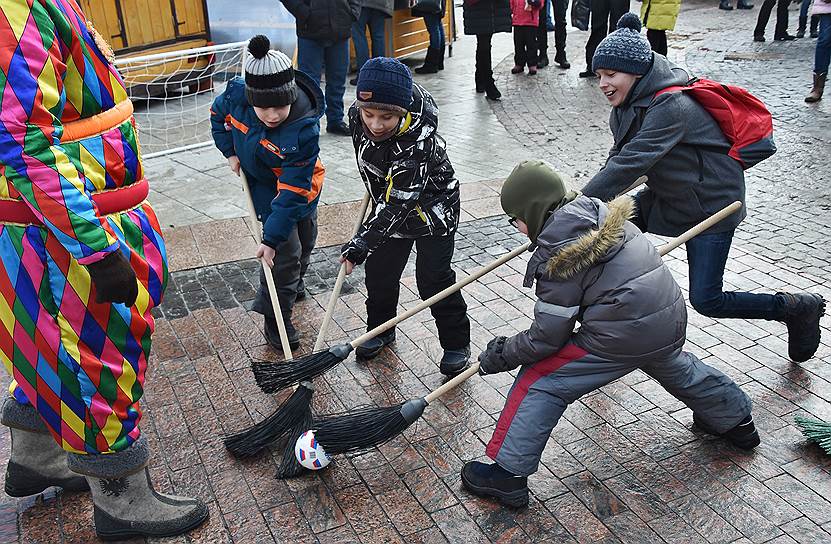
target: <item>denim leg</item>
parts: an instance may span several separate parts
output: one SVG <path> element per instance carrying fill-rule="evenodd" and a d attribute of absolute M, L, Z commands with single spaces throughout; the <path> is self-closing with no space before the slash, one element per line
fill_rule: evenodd
<path fill-rule="evenodd" d="M 734 318 L 780 320 L 784 318 L 784 303 L 774 295 L 743 292 L 723 292 L 723 275 L 733 236 L 733 231 L 717 233 L 706 233 L 697 236 L 686 243 L 689 267 L 689 300 L 694 309 L 703 315 L 716 318 Z"/>
<path fill-rule="evenodd" d="M 828 71 L 830 60 L 831 62 L 831 14 L 821 14 L 819 17 L 819 37 L 816 45 L 814 73 L 824 73 Z"/>
<path fill-rule="evenodd" d="M 355 53 L 357 70 L 359 70 L 369 58 L 369 47 L 366 36 L 366 29 L 371 13 L 371 8 L 362 7 L 358 21 L 353 23 L 351 32 Z"/>
<path fill-rule="evenodd" d="M 369 25 L 372 44 L 372 57 L 381 57 L 385 56 L 385 27 L 387 18 L 384 13 L 378 10 L 370 9 Z"/>
<path fill-rule="evenodd" d="M 322 44 L 315 40 L 304 38 L 298 38 L 298 69 L 309 76 L 319 85 L 320 83 L 324 57 L 324 48 Z"/>
<path fill-rule="evenodd" d="M 424 22 L 430 37 L 430 47 L 442 51 L 444 50 L 445 41 L 444 30 L 441 16 L 436 14 L 423 15 Z"/>
<path fill-rule="evenodd" d="M 348 39 L 343 39 L 325 48 L 325 66 L 326 74 L 325 95 L 327 124 L 343 123 L 344 109 L 343 101 L 349 62 L 349 52 Z"/>
<path fill-rule="evenodd" d="M 809 9 L 812 2 L 812 0 L 802 0 L 800 8 L 799 18 L 800 22 L 807 21 Z"/>

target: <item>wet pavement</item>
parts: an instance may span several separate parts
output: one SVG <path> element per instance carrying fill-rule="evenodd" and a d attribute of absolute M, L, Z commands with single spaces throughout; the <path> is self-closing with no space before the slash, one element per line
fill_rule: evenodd
<path fill-rule="evenodd" d="M 282 453 L 279 449 L 249 461 L 234 461 L 223 448 L 220 437 L 267 417 L 286 396 L 261 393 L 249 368 L 252 360 L 280 360 L 281 355 L 265 345 L 261 316 L 249 311 L 258 282 L 241 201 L 232 199 L 222 158 L 210 150 L 157 160 L 150 166 L 164 225 L 175 270 L 158 319 L 145 399 L 143 429 L 154 451 L 150 472 L 159 490 L 197 496 L 209 503 L 211 522 L 189 535 L 168 541 L 209 543 L 330 542 L 563 542 L 818 543 L 831 541 L 831 458 L 804 439 L 793 422 L 797 414 L 831 421 L 831 318 L 823 318 L 823 343 L 814 359 L 798 365 L 786 359 L 786 329 L 779 323 L 701 317 L 691 309 L 686 348 L 735 379 L 751 397 L 763 444 L 747 454 L 692 428 L 692 413 L 644 374 L 637 371 L 571 404 L 550 438 L 539 472 L 530 478 L 531 506 L 518 512 L 470 495 L 459 484 L 459 469 L 466 460 L 481 459 L 513 378 L 508 374 L 474 378 L 428 407 L 423 418 L 393 441 L 360 455 L 338 457 L 326 470 L 284 482 L 273 478 Z M 746 86 L 768 104 L 774 115 L 779 153 L 747 173 L 749 216 L 737 232 L 724 281 L 727 289 L 815 291 L 831 300 L 831 254 L 825 239 L 831 223 L 831 169 L 826 158 L 831 145 L 831 99 L 810 107 L 801 101 L 808 88 L 814 41 L 752 43 L 756 12 L 719 12 L 714 2 L 685 4 L 668 56 L 701 75 Z M 594 81 L 577 79 L 585 33 L 568 36 L 572 70 L 545 69 L 536 78 L 510 75 L 510 35 L 497 36 L 494 55 L 503 102 L 491 105 L 473 91 L 473 39 L 462 38 L 442 74 L 416 78 L 436 95 L 442 108 L 441 130 L 463 185 L 466 215 L 458 233 L 454 266 L 460 278 L 523 242 L 499 215 L 495 194 L 501 180 L 521 158 L 545 157 L 580 186 L 601 165 L 609 144 L 608 108 Z M 390 406 L 425 394 L 442 383 L 436 362 L 441 354 L 432 317 L 425 310 L 399 326 L 396 344 L 368 364 L 349 359 L 317 380 L 313 407 L 319 415 L 367 405 Z M 361 193 L 349 141 L 324 135 L 320 143 L 331 174 L 325 194 L 328 233 L 315 252 L 306 283 L 309 297 L 296 306 L 297 324 L 304 336 L 299 355 L 311 349 L 336 272 L 337 243 L 344 237 Z M 48 493 L 25 500 L 0 498 L 0 542 L 95 542 L 89 495 Z M 496 334 L 511 334 L 529 326 L 534 293 L 521 287 L 525 261 L 522 256 L 466 288 L 475 354 Z M 359 269 L 347 282 L 326 339 L 330 346 L 358 336 L 365 328 L 364 289 Z M 418 302 L 411 262 L 402 279 L 400 311 Z M 686 294 L 686 259 L 681 247 L 665 258 Z M 8 458 L 9 433 L 1 432 L 0 457 Z"/>

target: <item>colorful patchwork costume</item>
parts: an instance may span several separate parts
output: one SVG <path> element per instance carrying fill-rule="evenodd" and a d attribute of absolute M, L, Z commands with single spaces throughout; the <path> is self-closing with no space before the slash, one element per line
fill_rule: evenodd
<path fill-rule="evenodd" d="M 63 449 L 77 453 L 104 453 L 125 450 L 139 438 L 139 405 L 154 324 L 151 309 L 160 303 L 167 277 L 166 252 L 158 222 L 148 201 L 132 110 L 123 82 L 110 61 L 111 49 L 97 36 L 74 0 L 4 0 L 0 18 L 0 283 L 0 355 L 7 370 L 13 375 L 12 394 L 19 403 L 31 403 Z M 135 305 L 98 303 L 87 267 L 114 252 L 121 252 L 135 272 L 139 286 Z"/>

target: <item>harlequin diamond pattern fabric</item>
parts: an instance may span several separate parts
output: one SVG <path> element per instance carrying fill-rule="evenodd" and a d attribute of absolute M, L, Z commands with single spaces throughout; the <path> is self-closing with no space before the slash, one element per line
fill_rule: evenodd
<path fill-rule="evenodd" d="M 142 179 L 140 153 L 132 116 L 102 128 L 90 122 L 128 99 L 120 76 L 106 58 L 106 47 L 97 37 L 74 0 L 4 0 L 0 6 L 0 200 L 24 201 L 41 223 L 29 226 L 0 221 L 0 359 L 14 378 L 11 391 L 16 401 L 32 403 L 60 445 L 66 450 L 81 453 L 103 453 L 127 449 L 139 436 L 140 406 L 153 329 L 152 308 L 160 304 L 167 279 L 167 259 L 161 231 L 152 207 L 146 202 L 122 212 L 101 217 L 90 197 L 94 192 L 128 186 Z M 133 306 L 95 303 L 95 291 L 85 265 L 98 261 L 113 251 L 121 251 L 135 270 L 139 285 L 138 302 Z M 76 138 L 63 138 L 72 126 Z"/>

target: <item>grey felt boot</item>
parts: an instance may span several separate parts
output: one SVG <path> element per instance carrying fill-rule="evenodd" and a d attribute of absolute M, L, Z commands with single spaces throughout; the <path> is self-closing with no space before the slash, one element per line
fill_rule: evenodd
<path fill-rule="evenodd" d="M 185 533 L 201 525 L 208 517 L 208 508 L 198 499 L 161 494 L 154 490 L 146 466 L 149 459 L 149 452 L 145 440 L 141 439 L 128 449 L 120 452 L 102 455 L 87 455 L 69 454 L 69 467 L 74 471 L 87 477 L 93 497 L 95 526 L 98 537 L 107 540 L 120 540 L 135 537 L 167 537 Z"/>
<path fill-rule="evenodd" d="M 31 406 L 21 404 L 8 397 L 2 407 L 2 424 L 10 428 L 12 443 L 11 455 L 7 466 L 5 478 L 5 493 L 13 497 L 21 497 L 38 494 L 51 487 L 59 487 L 69 491 L 85 491 L 89 489 L 86 480 L 70 471 L 67 465 L 67 452 L 60 447 L 48 432 L 43 422 Z"/>

